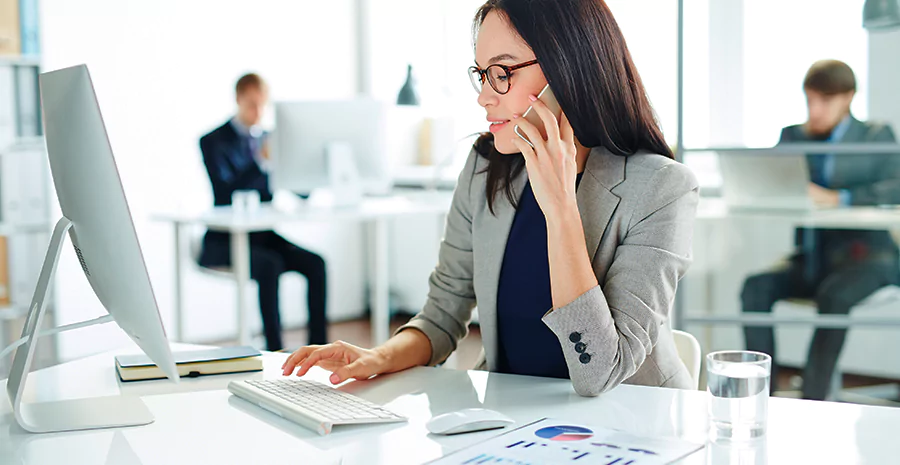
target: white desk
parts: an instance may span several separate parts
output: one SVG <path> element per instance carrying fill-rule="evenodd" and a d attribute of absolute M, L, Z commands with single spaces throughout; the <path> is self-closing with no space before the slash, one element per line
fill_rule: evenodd
<path fill-rule="evenodd" d="M 770 210 L 750 210 L 730 211 L 723 200 L 703 198 L 698 207 L 697 222 L 714 222 L 735 219 L 745 219 L 760 222 L 773 221 L 788 222 L 796 227 L 873 230 L 895 229 L 900 227 L 900 207 L 859 207 L 813 210 L 806 212 Z M 676 312 L 676 327 L 683 328 L 685 323 L 708 324 L 757 324 L 768 323 L 806 325 L 831 328 L 845 328 L 853 326 L 900 326 L 900 314 L 895 318 L 873 318 L 851 315 L 818 315 L 807 317 L 795 317 L 770 314 L 763 315 L 757 314 L 716 315 Z"/>
<path fill-rule="evenodd" d="M 369 267 L 370 298 L 372 337 L 376 345 L 389 338 L 389 312 L 388 221 L 393 218 L 411 215 L 436 215 L 442 218 L 449 210 L 452 193 L 413 192 L 408 195 L 398 195 L 387 197 L 365 198 L 358 206 L 344 207 L 304 206 L 288 212 L 265 207 L 251 214 L 242 215 L 234 213 L 230 207 L 220 207 L 201 214 L 190 214 L 180 213 L 155 215 L 154 219 L 171 223 L 174 227 L 175 241 L 175 339 L 183 341 L 184 316 L 182 302 L 182 267 L 185 260 L 181 237 L 182 229 L 184 225 L 199 224 L 211 230 L 231 233 L 232 272 L 237 286 L 237 312 L 239 340 L 242 345 L 250 344 L 250 336 L 246 321 L 247 315 L 246 285 L 250 280 L 249 234 L 253 232 L 271 230 L 281 225 L 294 222 L 331 222 L 338 221 L 363 222 L 368 224 L 368 239 L 373 255 L 373 266 Z"/>
<path fill-rule="evenodd" d="M 724 200 L 720 198 L 702 198 L 698 206 L 696 221 L 712 221 L 739 218 L 744 218 L 762 222 L 775 220 L 782 221 L 789 220 L 797 227 L 846 229 L 874 230 L 888 229 L 900 227 L 900 207 L 857 207 L 826 209 L 818 209 L 807 211 L 754 210 L 744 209 L 737 211 L 729 210 Z"/>
<path fill-rule="evenodd" d="M 19 428 L 11 414 L 5 388 L 0 395 L 0 463 L 5 465 L 64 464 L 229 464 L 292 463 L 337 465 L 416 464 L 431 460 L 496 435 L 497 431 L 442 437 L 427 434 L 424 424 L 434 414 L 480 406 L 503 412 L 522 424 L 547 416 L 646 435 L 673 437 L 705 443 L 708 425 L 705 392 L 631 386 L 623 385 L 597 398 L 577 397 L 568 381 L 423 367 L 361 383 L 352 382 L 340 388 L 387 406 L 411 418 L 407 424 L 340 427 L 324 438 L 229 394 L 224 388 L 230 380 L 244 378 L 278 378 L 285 354 L 266 354 L 264 373 L 188 379 L 177 385 L 164 381 L 118 384 L 113 367 L 112 352 L 34 372 L 29 381 L 26 397 L 30 401 L 120 394 L 141 395 L 157 421 L 144 427 L 46 435 L 30 435 Z M 765 441 L 737 448 L 712 443 L 680 464 L 881 464 L 896 463 L 900 450 L 895 431 L 900 430 L 900 409 L 775 398 L 770 399 L 769 433 Z M 310 377 L 323 381 L 328 374 L 315 368 Z M 178 345 L 174 348 L 183 350 L 196 346 Z"/>

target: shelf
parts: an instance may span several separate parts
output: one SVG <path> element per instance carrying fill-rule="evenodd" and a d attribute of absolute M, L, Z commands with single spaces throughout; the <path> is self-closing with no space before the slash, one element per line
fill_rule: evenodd
<path fill-rule="evenodd" d="M 14 55 L 0 55 L 0 66 L 41 66 L 41 60 L 40 56 Z"/>
<path fill-rule="evenodd" d="M 49 232 L 53 226 L 51 223 L 47 222 L 23 223 L 18 223 L 0 222 L 0 235 L 7 236 L 24 233 L 38 233 Z"/>
<path fill-rule="evenodd" d="M 11 305 L 12 306 L 6 306 L 0 307 L 0 321 L 19 319 L 25 316 L 27 312 L 27 307 Z"/>
<path fill-rule="evenodd" d="M 781 144 L 771 147 L 738 147 L 730 146 L 708 147 L 685 147 L 683 150 L 685 154 L 698 153 L 732 153 L 752 155 L 757 154 L 784 154 L 813 153 L 822 152 L 823 142 L 793 142 Z M 891 155 L 900 152 L 900 143 L 885 142 L 867 143 L 852 143 L 826 144 L 828 153 L 852 155 L 857 154 L 887 154 Z"/>
<path fill-rule="evenodd" d="M 10 144 L 0 147 L 0 156 L 6 156 L 24 152 L 44 152 L 45 149 L 44 136 L 33 136 L 31 137 L 27 137 L 19 138 Z"/>

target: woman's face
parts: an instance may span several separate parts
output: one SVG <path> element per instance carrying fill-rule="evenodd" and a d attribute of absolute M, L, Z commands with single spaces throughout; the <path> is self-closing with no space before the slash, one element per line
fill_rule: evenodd
<path fill-rule="evenodd" d="M 516 137 L 514 129 L 513 115 L 521 117 L 531 104 L 529 96 L 533 95 L 537 96 L 547 83 L 539 64 L 511 71 L 509 79 L 509 93 L 499 95 L 486 80 L 478 97 L 478 104 L 485 108 L 491 131 L 494 135 L 495 147 L 501 154 L 512 154 L 520 152 L 510 140 Z M 482 70 L 493 64 L 512 66 L 536 59 L 533 51 L 519 36 L 503 16 L 492 10 L 486 17 L 479 29 L 475 50 L 476 65 Z"/>

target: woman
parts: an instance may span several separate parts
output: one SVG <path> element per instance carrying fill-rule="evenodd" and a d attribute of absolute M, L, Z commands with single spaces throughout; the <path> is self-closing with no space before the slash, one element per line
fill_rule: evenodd
<path fill-rule="evenodd" d="M 459 178 L 440 251 L 439 262 L 430 279 L 430 293 L 424 309 L 382 346 L 369 350 L 341 342 L 298 349 L 284 364 L 284 373 L 303 375 L 316 364 L 332 372 L 332 383 L 444 362 L 465 335 L 474 305 L 478 305 L 484 352 L 481 368 L 508 373 L 569 378 L 578 394 L 593 397 L 623 382 L 690 389 L 691 379 L 676 351 L 668 318 L 677 283 L 689 265 L 692 228 L 698 197 L 697 181 L 686 167 L 673 161 L 617 24 L 603 0 L 491 0 L 481 7 L 475 18 L 476 66 L 470 70 L 491 127 L 476 143 Z M 558 119 L 536 96 L 548 82 L 557 97 L 564 114 Z M 547 128 L 544 138 L 537 128 L 520 117 L 532 104 Z M 514 134 L 516 124 L 536 143 L 534 149 Z"/>

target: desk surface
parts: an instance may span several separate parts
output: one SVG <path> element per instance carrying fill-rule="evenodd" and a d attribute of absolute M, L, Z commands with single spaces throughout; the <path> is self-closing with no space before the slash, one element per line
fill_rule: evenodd
<path fill-rule="evenodd" d="M 351 206 L 330 206 L 310 204 L 306 203 L 287 210 L 280 210 L 265 204 L 252 213 L 236 214 L 232 207 L 218 207 L 202 212 L 185 212 L 163 213 L 152 215 L 155 220 L 181 224 L 200 224 L 211 229 L 226 231 L 244 231 L 249 232 L 272 229 L 277 226 L 291 221 L 357 221 L 432 213 L 437 214 L 449 211 L 453 193 L 446 192 L 411 191 L 407 194 L 382 197 L 366 197 L 359 204 Z"/>
<path fill-rule="evenodd" d="M 855 207 L 809 210 L 810 211 L 765 209 L 755 210 L 744 209 L 736 211 L 730 210 L 722 198 L 702 198 L 698 206 L 697 219 L 701 221 L 732 219 L 748 219 L 756 221 L 790 221 L 798 227 L 810 227 L 848 229 L 888 229 L 900 226 L 900 208 L 894 206 L 876 207 Z"/>
<path fill-rule="evenodd" d="M 165 381 L 122 384 L 115 379 L 112 352 L 37 371 L 29 380 L 28 400 L 64 399 L 123 393 L 142 396 L 157 421 L 145 427 L 33 436 L 21 430 L 13 419 L 4 388 L 0 397 L 0 462 L 5 465 L 36 464 L 174 464 L 226 463 L 233 464 L 278 463 L 331 464 L 415 464 L 427 461 L 499 434 L 495 431 L 447 437 L 428 436 L 424 424 L 432 415 L 469 407 L 482 406 L 504 412 L 521 424 L 547 416 L 640 434 L 675 437 L 705 443 L 707 427 L 706 393 L 623 385 L 598 398 L 577 397 L 568 381 L 436 368 L 419 368 L 365 382 L 352 382 L 340 388 L 389 407 L 411 418 L 407 424 L 337 427 L 330 436 L 321 437 L 231 395 L 224 389 L 230 380 L 242 378 L 277 378 L 284 354 L 266 354 L 264 372 L 244 375 L 230 375 L 186 380 L 176 385 Z M 714 444 L 678 463 L 687 464 L 720 464 L 895 463 L 900 454 L 896 433 L 900 427 L 900 409 L 773 398 L 770 404 L 769 435 L 764 442 L 737 447 Z M 324 381 L 326 372 L 314 369 L 310 377 Z M 196 346 L 174 345 L 183 351 Z"/>

